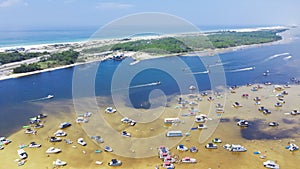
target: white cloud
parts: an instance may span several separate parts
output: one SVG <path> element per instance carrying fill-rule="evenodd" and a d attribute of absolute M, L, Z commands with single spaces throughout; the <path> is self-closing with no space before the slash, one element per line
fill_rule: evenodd
<path fill-rule="evenodd" d="M 24 4 L 22 5 L 28 6 L 28 3 L 23 1 L 24 0 L 0 0 L 0 8 L 8 7 L 19 4 Z"/>
<path fill-rule="evenodd" d="M 130 4 L 117 3 L 113 2 L 105 2 L 101 3 L 97 3 L 99 4 L 97 5 L 96 8 L 106 10 L 111 10 L 116 9 L 114 10 L 122 9 L 126 9 L 134 7 L 134 5 Z"/>

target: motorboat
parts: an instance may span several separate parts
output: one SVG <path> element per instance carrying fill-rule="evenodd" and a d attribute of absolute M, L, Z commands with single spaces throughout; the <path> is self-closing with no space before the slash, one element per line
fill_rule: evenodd
<path fill-rule="evenodd" d="M 46 152 L 48 154 L 55 154 L 61 152 L 61 149 L 53 147 L 51 147 L 47 149 Z"/>
<path fill-rule="evenodd" d="M 190 149 L 182 144 L 179 144 L 176 149 L 180 151 L 188 151 Z"/>
<path fill-rule="evenodd" d="M 280 126 L 279 125 L 279 123 L 277 122 L 269 122 L 268 125 L 272 127 Z"/>
<path fill-rule="evenodd" d="M 183 163 L 195 163 L 198 161 L 196 159 L 188 157 L 187 155 L 186 157 L 185 157 L 180 161 Z"/>
<path fill-rule="evenodd" d="M 37 123 L 32 127 L 35 128 L 43 128 L 45 126 L 43 124 Z"/>
<path fill-rule="evenodd" d="M 196 116 L 195 118 L 195 122 L 200 123 L 204 123 L 206 121 L 207 117 L 201 116 Z"/>
<path fill-rule="evenodd" d="M 53 165 L 56 166 L 63 166 L 67 165 L 67 162 L 63 161 L 59 159 L 58 159 L 54 161 L 53 160 Z"/>
<path fill-rule="evenodd" d="M 127 137 L 131 137 L 131 134 L 125 131 L 124 130 L 121 134 L 122 136 Z"/>
<path fill-rule="evenodd" d="M 189 85 L 189 90 L 195 90 L 197 88 L 195 86 L 191 85 L 190 87 Z"/>
<path fill-rule="evenodd" d="M 193 145 L 190 149 L 190 152 L 194 153 L 198 152 L 198 149 L 194 146 Z"/>
<path fill-rule="evenodd" d="M 205 145 L 205 148 L 210 149 L 217 149 L 219 147 L 217 145 L 212 143 L 209 143 Z"/>
<path fill-rule="evenodd" d="M 290 144 L 288 149 L 291 151 L 294 151 L 299 150 L 299 147 L 295 144 L 292 143 Z"/>
<path fill-rule="evenodd" d="M 53 142 L 61 142 L 63 140 L 61 138 L 55 137 L 50 137 L 50 140 L 48 141 Z"/>
<path fill-rule="evenodd" d="M 54 95 L 49 95 L 45 98 L 50 99 L 54 97 Z"/>
<path fill-rule="evenodd" d="M 223 105 L 219 103 L 216 105 L 216 108 L 223 108 Z"/>
<path fill-rule="evenodd" d="M 92 115 L 92 113 L 90 112 L 85 112 L 83 116 L 84 117 L 91 117 Z"/>
<path fill-rule="evenodd" d="M 290 114 L 293 115 L 299 115 L 300 113 L 300 111 L 299 111 L 295 109 L 296 110 L 291 111 Z"/>
<path fill-rule="evenodd" d="M 200 129 L 207 129 L 207 126 L 203 124 L 199 124 L 197 128 Z"/>
<path fill-rule="evenodd" d="M 26 152 L 22 149 L 18 149 L 17 152 L 21 160 L 22 159 L 26 159 L 28 156 Z"/>
<path fill-rule="evenodd" d="M 210 96 L 206 99 L 209 101 L 213 101 L 214 99 L 214 98 Z"/>
<path fill-rule="evenodd" d="M 41 146 L 41 144 L 38 144 L 34 142 L 32 142 L 27 146 L 30 148 L 40 148 Z"/>
<path fill-rule="evenodd" d="M 267 109 L 264 109 L 263 112 L 263 114 L 271 114 L 271 111 Z"/>
<path fill-rule="evenodd" d="M 266 109 L 264 106 L 261 106 L 258 110 L 262 112 Z"/>
<path fill-rule="evenodd" d="M 279 165 L 274 162 L 274 161 L 269 160 L 265 162 L 263 162 L 264 167 L 266 168 L 275 169 L 279 169 Z"/>
<path fill-rule="evenodd" d="M 71 126 L 72 124 L 68 122 L 64 122 L 60 124 L 59 127 L 61 129 L 63 129 Z"/>
<path fill-rule="evenodd" d="M 36 134 L 37 131 L 35 130 L 30 129 L 32 128 L 28 128 L 25 130 L 25 134 Z"/>
<path fill-rule="evenodd" d="M 105 146 L 104 151 L 107 152 L 112 152 L 113 150 L 111 147 L 107 146 Z"/>
<path fill-rule="evenodd" d="M 86 146 L 87 144 L 84 140 L 83 138 L 78 138 L 77 143 L 83 146 Z"/>
<path fill-rule="evenodd" d="M 108 164 L 110 166 L 121 166 L 122 164 L 122 162 L 121 161 L 116 159 L 112 159 Z"/>
<path fill-rule="evenodd" d="M 63 137 L 67 135 L 67 133 L 61 130 L 57 130 L 54 134 L 54 136 L 59 137 Z"/>
<path fill-rule="evenodd" d="M 97 143 L 103 143 L 104 141 L 102 137 L 100 136 L 95 136 L 94 139 Z"/>
<path fill-rule="evenodd" d="M 175 168 L 174 164 L 173 164 L 169 162 L 164 162 L 162 166 L 164 168 L 170 169 L 174 169 Z"/>
<path fill-rule="evenodd" d="M 172 163 L 176 162 L 176 159 L 169 156 L 166 157 L 166 159 L 165 157 L 163 161 L 166 162 Z"/>
<path fill-rule="evenodd" d="M 5 137 L 0 137 L 0 145 L 9 145 L 7 144 L 11 143 L 11 140 L 9 140 Z"/>
<path fill-rule="evenodd" d="M 257 101 L 261 101 L 261 98 L 260 97 L 256 97 L 252 100 Z"/>
<path fill-rule="evenodd" d="M 222 140 L 219 138 L 215 138 L 211 141 L 214 143 L 222 143 Z"/>
<path fill-rule="evenodd" d="M 88 121 L 89 120 L 83 117 L 76 117 L 78 118 L 74 121 L 77 123 L 87 123 Z"/>
<path fill-rule="evenodd" d="M 136 123 L 137 122 L 133 120 L 128 118 L 129 117 L 125 117 L 121 119 L 121 122 L 124 123 L 128 124 L 132 126 L 134 126 Z"/>
<path fill-rule="evenodd" d="M 245 120 L 241 120 L 237 122 L 237 125 L 243 127 L 248 127 L 249 126 L 249 122 Z"/>
<path fill-rule="evenodd" d="M 233 107 L 238 108 L 243 106 L 239 103 L 238 102 L 234 102 L 233 105 Z"/>
<path fill-rule="evenodd" d="M 40 119 L 48 117 L 47 116 L 47 114 L 38 114 L 36 117 Z"/>
<path fill-rule="evenodd" d="M 282 94 L 284 95 L 288 95 L 288 92 L 287 91 L 283 91 Z"/>
<path fill-rule="evenodd" d="M 273 106 L 278 107 L 282 107 L 282 104 L 278 102 Z"/>
<path fill-rule="evenodd" d="M 224 148 L 230 151 L 235 152 L 244 152 L 248 150 L 244 147 L 240 145 L 231 144 L 230 146 L 230 144 L 226 144 L 225 146 L 224 144 Z"/>
<path fill-rule="evenodd" d="M 105 109 L 105 113 L 111 114 L 116 112 L 116 109 L 111 108 L 113 107 L 108 107 Z"/>

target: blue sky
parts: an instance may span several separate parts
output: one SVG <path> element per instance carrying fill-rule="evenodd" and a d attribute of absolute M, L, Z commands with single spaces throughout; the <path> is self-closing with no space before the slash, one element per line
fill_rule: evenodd
<path fill-rule="evenodd" d="M 300 9 L 300 0 L 203 0 L 150 0 L 146 1 L 142 0 L 0 0 L 0 28 L 13 28 L 55 26 L 100 26 L 118 18 L 127 15 L 142 12 L 160 12 L 169 13 L 183 18 L 191 22 L 196 25 L 283 25 L 300 24 L 300 19 L 298 10 Z"/>

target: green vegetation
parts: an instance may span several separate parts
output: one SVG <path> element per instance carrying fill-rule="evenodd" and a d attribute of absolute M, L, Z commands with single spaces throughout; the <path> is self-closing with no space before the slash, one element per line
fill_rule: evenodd
<path fill-rule="evenodd" d="M 16 51 L 17 52 L 12 52 L 0 53 L 0 64 L 5 64 L 13 62 L 21 61 L 24 60 L 38 57 L 44 55 L 48 54 L 47 52 L 41 53 L 20 53 Z"/>
<path fill-rule="evenodd" d="M 128 42 L 116 44 L 113 46 L 112 46 L 111 50 L 115 50 L 134 51 L 140 51 L 152 49 L 151 52 L 154 52 L 158 50 L 161 54 L 162 51 L 165 51 L 167 53 L 178 53 L 191 51 L 191 49 L 182 42 L 175 38 L 170 37 L 166 38 L 159 39 L 145 40 L 139 40 L 131 42 Z"/>
<path fill-rule="evenodd" d="M 135 41 L 116 44 L 111 47 L 111 50 L 132 51 L 142 51 L 157 54 L 161 54 L 163 50 L 167 53 L 179 53 L 199 50 L 211 48 L 211 49 L 218 48 L 225 48 L 238 46 L 245 45 L 258 44 L 271 42 L 281 40 L 281 36 L 277 35 L 277 33 L 285 31 L 287 29 L 281 29 L 279 30 L 266 30 L 250 32 L 242 32 L 228 31 L 214 32 L 206 35 L 191 35 L 181 36 L 174 38 L 170 38 L 170 37 L 158 39 L 148 40 L 139 40 Z"/>
<path fill-rule="evenodd" d="M 34 64 L 23 64 L 19 67 L 15 68 L 13 71 L 13 73 L 21 73 L 30 72 L 38 70 L 41 70 L 40 66 L 36 63 L 32 63 Z"/>
<path fill-rule="evenodd" d="M 74 64 L 76 61 L 80 53 L 72 50 L 67 50 L 69 51 L 64 51 L 60 53 L 54 53 L 47 57 L 42 57 L 39 62 L 31 64 L 23 64 L 19 67 L 16 68 L 12 71 L 15 73 L 21 73 L 28 72 L 45 69 L 47 68 L 51 68 L 59 66 Z"/>
<path fill-rule="evenodd" d="M 277 35 L 277 33 L 284 31 L 283 29 L 281 30 L 268 30 L 249 32 L 237 32 L 231 31 L 219 32 L 209 35 L 208 36 L 208 37 L 212 44 L 215 48 L 225 48 L 238 46 L 245 45 L 258 44 L 271 42 L 279 40 L 281 40 L 281 36 Z"/>

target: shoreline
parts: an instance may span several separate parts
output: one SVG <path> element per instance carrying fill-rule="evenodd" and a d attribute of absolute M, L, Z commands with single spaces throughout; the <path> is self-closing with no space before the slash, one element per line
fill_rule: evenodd
<path fill-rule="evenodd" d="M 287 32 L 292 31 L 289 29 L 279 34 L 283 39 L 277 41 L 266 43 L 261 44 L 245 45 L 238 46 L 225 48 L 207 49 L 204 50 L 185 53 L 179 53 L 159 55 L 151 55 L 147 53 L 139 52 L 124 52 L 126 56 L 126 54 L 130 53 L 129 57 L 135 60 L 145 60 L 166 57 L 179 56 L 193 56 L 197 55 L 202 57 L 207 56 L 212 56 L 218 54 L 222 54 L 246 49 L 272 45 L 289 43 L 293 40 L 288 39 Z M 0 75 L 0 81 L 5 80 L 27 76 L 28 76 L 40 73 L 52 71 L 77 66 L 79 65 L 102 61 L 112 58 L 112 56 L 106 56 L 108 57 L 99 58 L 69 65 L 62 66 L 51 68 L 30 72 L 14 74 L 6 75 Z M 64 45 L 68 44 L 73 45 L 85 46 L 89 42 L 92 44 L 96 41 L 91 39 L 91 41 L 85 41 L 65 43 L 58 43 L 44 44 L 24 46 L 17 46 L 19 47 L 23 47 L 27 50 L 33 49 L 42 50 L 52 45 L 59 44 Z M 234 31 L 241 31 L 239 32 L 247 31 L 247 32 L 263 30 L 268 29 L 276 29 L 289 28 L 282 26 L 276 26 L 272 27 L 267 27 L 243 29 L 234 29 Z M 133 40 L 157 38 L 167 37 L 172 35 L 165 35 L 161 36 L 154 36 L 136 37 L 132 38 Z M 105 39 L 101 40 L 98 40 L 98 42 L 102 43 L 106 41 L 113 42 L 118 41 L 118 39 Z M 172 36 L 182 36 L 188 33 L 181 33 L 179 34 L 175 34 Z M 6 47 L 4 48 L 0 48 L 0 51 L 11 48 L 12 47 Z M 194 34 L 193 32 L 189 34 Z M 205 32 L 208 33 L 210 32 Z"/>

